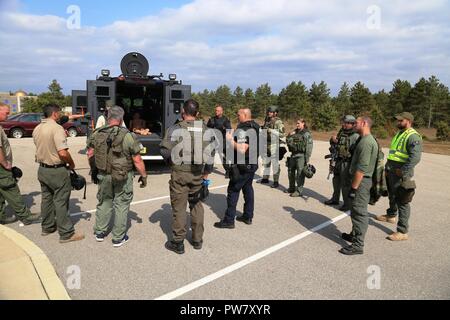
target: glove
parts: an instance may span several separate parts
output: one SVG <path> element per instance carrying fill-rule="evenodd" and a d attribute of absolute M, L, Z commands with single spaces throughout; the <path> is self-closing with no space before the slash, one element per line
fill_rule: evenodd
<path fill-rule="evenodd" d="M 351 188 L 350 193 L 349 191 L 348 197 L 353 200 L 355 199 L 356 195 L 357 189 Z"/>
<path fill-rule="evenodd" d="M 142 183 L 140 184 L 140 188 L 145 188 L 147 185 L 147 176 L 143 177 L 145 176 L 140 176 L 140 179 L 139 177 L 138 182 Z"/>
<path fill-rule="evenodd" d="M 202 184 L 204 186 L 205 186 L 209 187 L 211 184 L 211 180 L 209 179 L 203 179 Z"/>

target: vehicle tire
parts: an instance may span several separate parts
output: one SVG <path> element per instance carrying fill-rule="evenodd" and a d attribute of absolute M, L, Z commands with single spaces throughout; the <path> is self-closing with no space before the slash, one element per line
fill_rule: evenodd
<path fill-rule="evenodd" d="M 18 139 L 22 138 L 24 135 L 24 131 L 20 128 L 13 128 L 10 132 L 11 137 Z"/>
<path fill-rule="evenodd" d="M 76 137 L 78 134 L 78 130 L 77 132 L 76 128 L 72 127 L 68 129 L 67 132 L 69 137 Z"/>

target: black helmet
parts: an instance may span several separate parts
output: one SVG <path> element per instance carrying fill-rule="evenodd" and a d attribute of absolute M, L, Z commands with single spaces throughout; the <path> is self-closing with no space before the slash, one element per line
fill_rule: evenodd
<path fill-rule="evenodd" d="M 17 167 L 13 167 L 11 170 L 12 172 L 13 178 L 17 180 L 21 178 L 23 175 L 23 173 L 21 169 Z"/>
<path fill-rule="evenodd" d="M 309 177 L 309 179 L 313 177 L 316 172 L 316 168 L 313 165 L 309 164 L 307 165 L 303 168 L 303 172 L 308 179 Z"/>
<path fill-rule="evenodd" d="M 73 169 L 70 174 L 71 184 L 73 189 L 78 190 L 80 190 L 84 188 L 86 184 L 86 181 L 84 177 L 80 175 L 78 175 Z"/>

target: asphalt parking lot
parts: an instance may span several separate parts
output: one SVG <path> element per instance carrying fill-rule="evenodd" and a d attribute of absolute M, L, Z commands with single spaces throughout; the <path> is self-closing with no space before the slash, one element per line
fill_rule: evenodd
<path fill-rule="evenodd" d="M 77 243 L 59 244 L 57 234 L 42 238 L 39 225 L 21 227 L 16 223 L 10 226 L 36 243 L 48 256 L 73 299 L 316 299 L 450 299 L 450 238 L 447 231 L 450 225 L 450 157 L 425 153 L 416 171 L 417 191 L 412 206 L 410 240 L 394 244 L 384 238 L 396 229 L 394 225 L 371 220 L 366 239 L 365 254 L 360 256 L 343 256 L 337 252 L 345 242 L 340 239 L 340 232 L 349 232 L 351 225 L 350 218 L 336 209 L 322 204 L 332 193 L 331 181 L 327 181 L 328 161 L 323 159 L 328 147 L 326 142 L 316 142 L 311 161 L 319 169 L 313 179 L 307 181 L 304 198 L 291 198 L 282 192 L 288 186 L 286 169 L 283 162 L 280 191 L 255 183 L 256 202 L 254 223 L 250 226 L 237 222 L 234 230 L 214 229 L 213 224 L 223 216 L 226 206 L 226 181 L 221 166 L 212 176 L 211 196 L 205 204 L 205 229 L 203 250 L 196 251 L 186 242 L 186 253 L 180 256 L 163 248 L 170 234 L 171 214 L 168 189 L 169 171 L 161 164 L 148 164 L 150 186 L 140 190 L 136 176 L 134 184 L 135 195 L 129 216 L 129 231 L 130 241 L 120 248 L 113 248 L 110 235 L 104 243 L 97 243 L 93 235 L 97 187 L 89 182 L 86 201 L 82 191 L 72 191 L 70 210 L 76 229 L 85 233 L 86 239 Z M 40 212 L 40 193 L 32 138 L 10 139 L 15 165 L 23 169 L 25 175 L 18 184 L 32 212 Z M 80 173 L 88 178 L 88 164 L 84 153 L 85 137 L 69 138 L 70 150 Z M 384 198 L 369 208 L 371 215 L 384 214 L 388 201 Z M 80 286 L 73 287 L 73 270 L 80 270 Z M 237 209 L 242 210 L 242 198 Z"/>

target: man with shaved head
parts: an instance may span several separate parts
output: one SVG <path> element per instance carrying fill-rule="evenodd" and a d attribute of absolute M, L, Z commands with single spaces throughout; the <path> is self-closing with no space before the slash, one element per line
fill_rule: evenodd
<path fill-rule="evenodd" d="M 232 229 L 235 227 L 235 219 L 248 225 L 252 224 L 254 212 L 254 195 L 253 184 L 254 175 L 258 168 L 258 158 L 259 132 L 260 128 L 258 124 L 252 120 L 251 110 L 247 108 L 239 109 L 237 114 L 239 122 L 235 133 L 228 132 L 226 136 L 227 143 L 234 152 L 234 156 L 230 170 L 230 180 L 227 191 L 227 209 L 224 217 L 221 221 L 214 224 L 215 228 Z M 242 216 L 236 218 L 236 209 L 241 189 L 243 193 L 245 202 Z"/>
<path fill-rule="evenodd" d="M 369 222 L 368 207 L 370 199 L 370 190 L 372 186 L 372 179 L 376 164 L 379 150 L 378 143 L 371 134 L 372 120 L 369 116 L 357 117 L 356 124 L 356 130 L 360 136 L 352 153 L 352 160 L 349 169 L 349 174 L 351 181 L 351 189 L 348 195 L 351 203 L 351 212 L 352 230 L 350 234 L 343 233 L 342 238 L 352 244 L 339 250 L 340 254 L 351 255 L 363 254 L 364 242 L 365 235 L 367 231 Z"/>

